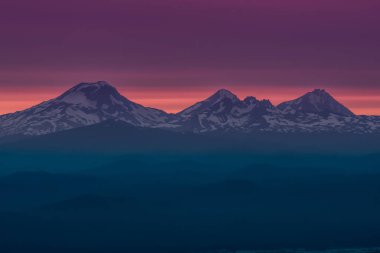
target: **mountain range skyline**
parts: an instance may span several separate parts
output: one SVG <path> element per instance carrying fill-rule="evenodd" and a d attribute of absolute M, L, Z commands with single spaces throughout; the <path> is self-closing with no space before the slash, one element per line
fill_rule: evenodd
<path fill-rule="evenodd" d="M 237 95 L 230 89 L 225 88 L 221 87 L 212 92 L 208 95 L 194 102 L 188 106 L 180 109 L 174 112 L 170 111 L 165 111 L 167 110 L 157 107 L 152 107 L 148 105 L 141 103 L 137 103 L 147 107 L 157 109 L 169 114 L 180 114 L 200 102 L 221 94 L 228 97 L 243 101 L 247 101 L 252 99 L 258 101 L 266 101 L 270 104 L 275 107 L 280 107 L 284 104 L 300 98 L 308 94 L 316 92 L 324 92 L 331 96 L 329 91 L 323 88 L 315 88 L 308 91 L 302 94 L 299 94 L 291 99 L 281 101 L 277 103 L 272 103 L 271 99 L 270 97 L 266 98 L 260 99 L 253 95 L 247 95 L 242 97 Z M 128 95 L 122 94 L 128 92 L 122 92 L 118 89 L 114 85 L 107 81 L 101 80 L 103 81 L 89 82 L 82 82 L 75 85 L 63 92 L 61 91 L 60 95 L 56 96 L 46 100 L 42 100 L 30 106 L 33 107 L 37 105 L 48 101 L 54 98 L 58 98 L 63 96 L 66 94 L 70 93 L 70 91 L 74 90 L 83 84 L 88 84 L 96 86 L 96 85 L 107 86 L 111 87 L 116 90 L 119 94 L 128 99 L 130 99 Z M 0 113 L 0 116 L 17 112 L 25 110 L 29 108 L 25 108 L 19 110 L 7 112 L 8 113 Z M 351 114 L 356 115 L 367 115 L 365 114 L 355 114 L 350 110 Z"/>
<path fill-rule="evenodd" d="M 228 89 L 241 98 L 252 95 L 261 99 L 268 99 L 275 105 L 302 95 L 316 88 L 324 89 L 332 92 L 337 99 L 343 103 L 358 115 L 380 115 L 380 110 L 377 109 L 377 105 L 380 98 L 376 93 L 364 90 L 360 92 L 348 89 L 338 89 L 324 85 L 318 85 L 307 87 L 298 87 L 296 88 L 287 86 L 275 88 L 261 87 L 252 88 L 229 85 L 211 86 L 197 87 L 194 89 L 188 89 L 181 86 L 171 89 L 162 89 L 158 88 L 141 89 L 131 85 L 116 85 L 119 91 L 138 103 L 150 107 L 159 108 L 169 113 L 177 113 L 197 102 L 207 97 L 218 89 Z M 22 110 L 26 109 L 38 103 L 59 95 L 64 88 L 69 85 L 65 85 L 42 87 L 36 86 L 35 89 L 28 91 L 27 94 L 21 89 L 11 90 L 5 89 L 0 95 L 0 115 Z"/>
<path fill-rule="evenodd" d="M 193 89 L 189 91 L 182 91 L 182 87 L 179 87 L 178 95 L 173 99 L 174 94 L 172 89 L 170 93 L 170 98 L 161 92 L 156 92 L 156 89 L 151 91 L 144 91 L 144 94 L 132 88 L 130 93 L 129 89 L 122 86 L 115 86 L 112 84 L 122 94 L 136 102 L 147 107 L 156 108 L 171 114 L 177 114 L 203 99 L 205 99 L 220 90 L 226 90 L 243 100 L 248 97 L 253 97 L 259 99 L 270 101 L 274 106 L 278 106 L 283 103 L 292 100 L 308 93 L 314 90 L 327 90 L 330 94 L 330 89 L 324 88 L 323 85 L 308 89 L 293 90 L 289 89 L 281 90 L 278 93 L 276 90 L 271 93 L 267 89 L 265 92 L 263 97 L 263 89 L 258 91 L 258 96 L 257 96 L 248 90 L 236 92 L 234 88 L 226 88 L 230 85 L 222 85 L 212 90 L 210 89 L 205 90 L 201 88 L 198 90 Z M 0 102 L 1 106 L 3 102 L 8 105 L 0 107 L 0 115 L 8 114 L 27 109 L 44 101 L 50 100 L 53 97 L 57 97 L 62 93 L 62 89 L 58 89 L 54 92 L 45 93 L 44 91 L 39 92 L 40 96 L 31 97 L 30 94 L 21 96 L 22 95 L 9 94 L 5 91 L 3 95 L 9 97 Z M 355 106 L 359 100 L 351 96 L 344 96 L 334 91 L 334 97 L 341 102 L 354 113 L 357 115 L 380 115 L 380 112 L 366 108 L 356 108 Z M 375 96 L 369 98 L 369 103 L 372 103 L 372 99 L 375 101 L 377 97 Z M 15 96 L 16 101 L 11 101 L 9 100 L 11 96 Z M 110 83 L 106 81 L 87 82 L 89 83 L 96 83 L 101 82 Z M 177 104 L 173 107 L 171 107 L 173 103 Z M 191 98 L 188 97 L 190 93 Z"/>
<path fill-rule="evenodd" d="M 283 102 L 276 106 L 266 99 L 259 100 L 252 96 L 241 99 L 227 89 L 220 89 L 205 99 L 196 103 L 177 113 L 168 113 L 162 110 L 138 104 L 119 93 L 117 89 L 105 81 L 99 81 L 94 83 L 80 83 L 67 90 L 57 97 L 40 103 L 25 110 L 0 116 L 0 136 L 23 135 L 42 135 L 80 127 L 93 125 L 110 120 L 122 121 L 133 126 L 148 128 L 159 128 L 179 132 L 205 133 L 222 131 L 246 133 L 255 132 L 271 132 L 286 133 L 303 132 L 310 133 L 323 132 L 346 133 L 377 133 L 380 129 L 380 117 L 376 116 L 356 115 L 323 89 L 315 89 L 297 98 Z"/>

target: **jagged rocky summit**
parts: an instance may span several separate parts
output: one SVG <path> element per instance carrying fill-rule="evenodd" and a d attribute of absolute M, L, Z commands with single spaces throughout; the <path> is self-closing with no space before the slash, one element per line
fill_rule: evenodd
<path fill-rule="evenodd" d="M 226 89 L 221 89 L 208 98 L 195 104 L 176 114 L 169 114 L 161 110 L 142 106 L 129 100 L 120 94 L 113 86 L 106 82 L 100 81 L 93 83 L 81 83 L 68 90 L 58 97 L 42 103 L 25 110 L 0 116 L 0 136 L 16 135 L 20 134 L 27 135 L 41 135 L 95 124 L 109 120 L 122 121 L 137 127 L 160 128 L 176 131 L 203 133 L 218 131 L 251 132 L 278 132 L 285 133 L 304 132 L 373 133 L 380 131 L 380 116 L 358 116 L 336 100 L 325 90 L 317 89 L 291 101 L 285 102 L 275 106 L 268 100 L 259 100 L 251 96 L 247 97 L 242 100 Z"/>

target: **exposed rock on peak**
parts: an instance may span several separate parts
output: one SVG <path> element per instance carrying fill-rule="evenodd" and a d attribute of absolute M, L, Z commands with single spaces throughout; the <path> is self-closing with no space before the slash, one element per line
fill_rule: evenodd
<path fill-rule="evenodd" d="M 325 115 L 330 114 L 334 114 L 342 116 L 346 116 L 350 117 L 355 116 L 350 110 L 341 104 L 336 100 L 327 92 L 323 89 L 316 89 L 294 100 L 282 103 L 278 105 L 278 108 L 284 112 L 293 114 L 302 113 L 308 113 L 323 114 Z"/>

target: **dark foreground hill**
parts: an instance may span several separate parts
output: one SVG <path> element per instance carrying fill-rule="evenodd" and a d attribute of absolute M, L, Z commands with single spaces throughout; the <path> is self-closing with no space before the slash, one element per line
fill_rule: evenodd
<path fill-rule="evenodd" d="M 181 133 L 160 129 L 144 128 L 117 121 L 107 121 L 94 125 L 45 135 L 13 140 L 9 138 L 0 145 L 0 252 L 59 252 L 63 253 L 104 252 L 116 253 L 127 252 L 147 253 L 156 252 L 234 252 L 241 250 L 301 248 L 312 249 L 364 247 L 376 247 L 380 245 L 380 150 L 377 135 L 333 134 L 242 134 L 219 132 L 208 134 Z"/>
<path fill-rule="evenodd" d="M 339 159 L 326 156 L 312 157 L 298 156 L 295 160 L 272 156 L 266 158 L 265 163 L 254 163 L 256 159 L 242 163 L 240 159 L 220 155 L 216 157 L 188 156 L 184 159 L 173 161 L 173 157 L 142 157 L 138 158 L 120 157 L 114 161 L 77 172 L 63 173 L 32 172 L 11 174 L 0 178 L 0 248 L 2 252 L 145 252 L 221 252 L 241 250 L 298 248 L 315 249 L 359 247 L 375 247 L 379 245 L 380 179 L 379 163 L 364 164 L 365 159 Z M 323 164 L 306 165 L 305 158 L 310 161 L 325 160 Z M 284 161 L 284 166 L 271 164 L 272 159 Z"/>

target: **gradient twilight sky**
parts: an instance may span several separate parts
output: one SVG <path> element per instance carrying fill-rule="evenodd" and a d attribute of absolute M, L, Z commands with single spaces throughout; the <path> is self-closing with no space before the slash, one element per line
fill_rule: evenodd
<path fill-rule="evenodd" d="M 356 113 L 361 114 L 380 114 L 380 0 L 374 0 L 65 0 L 0 0 L 0 114 L 22 109 L 56 96 L 79 82 L 105 80 L 117 87 L 123 95 L 138 103 L 172 112 L 178 111 L 210 95 L 218 89 L 227 88 L 241 97 L 251 95 L 261 98 L 269 98 L 274 104 L 297 97 L 314 88 L 324 88 Z"/>

